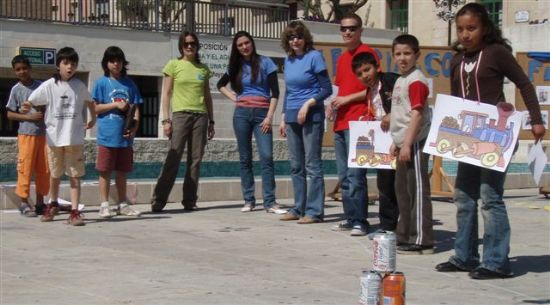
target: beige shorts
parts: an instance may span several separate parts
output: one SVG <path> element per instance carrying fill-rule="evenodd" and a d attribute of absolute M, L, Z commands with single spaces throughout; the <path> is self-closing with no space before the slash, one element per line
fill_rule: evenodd
<path fill-rule="evenodd" d="M 85 175 L 85 160 L 83 152 L 85 146 L 81 145 L 73 145 L 75 146 L 52 147 L 48 147 L 48 158 L 51 178 L 60 178 L 65 173 L 69 177 L 81 177 Z"/>

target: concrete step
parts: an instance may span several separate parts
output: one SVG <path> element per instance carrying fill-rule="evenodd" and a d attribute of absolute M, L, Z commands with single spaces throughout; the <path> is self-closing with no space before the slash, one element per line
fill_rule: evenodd
<path fill-rule="evenodd" d="M 199 201 L 235 201 L 242 200 L 240 178 L 202 178 L 200 182 L 198 194 Z M 130 202 L 140 204 L 149 203 L 157 180 L 128 180 L 127 195 Z M 537 187 L 529 173 L 509 173 L 506 178 L 505 189 L 520 189 Z M 83 181 L 81 188 L 81 202 L 87 206 L 98 206 L 100 201 L 97 181 Z M 0 184 L 0 209 L 11 209 L 19 206 L 19 198 L 14 193 L 15 183 Z M 292 183 L 290 177 L 276 177 L 277 187 L 276 198 L 281 199 L 293 198 Z M 169 202 L 178 202 L 182 200 L 183 179 L 177 179 L 169 198 Z M 375 200 L 377 195 L 376 177 L 368 176 L 369 200 Z M 325 176 L 325 190 L 327 194 L 332 193 L 337 182 L 337 176 Z M 60 187 L 60 198 L 70 201 L 68 181 L 63 181 Z M 256 179 L 255 183 L 256 191 L 255 195 L 258 200 L 262 199 L 261 186 L 261 179 Z M 550 172 L 544 172 L 541 181 L 541 185 L 550 186 Z M 112 184 L 110 191 L 111 203 L 116 202 L 116 187 Z M 34 183 L 31 187 L 31 203 L 34 198 Z M 450 183 L 454 184 L 454 176 L 448 176 Z"/>

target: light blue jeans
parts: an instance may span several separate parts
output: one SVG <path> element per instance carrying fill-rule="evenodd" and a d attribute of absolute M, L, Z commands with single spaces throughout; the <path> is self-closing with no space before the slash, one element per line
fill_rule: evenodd
<path fill-rule="evenodd" d="M 324 214 L 324 206 L 325 192 L 324 179 L 321 154 L 322 148 L 322 140 L 324 132 L 324 122 L 317 122 L 307 121 L 302 125 L 295 123 L 286 123 L 286 128 L 287 140 L 291 166 L 291 177 L 293 185 L 295 206 L 289 212 L 297 216 L 306 216 L 318 220 L 323 220 Z"/>
<path fill-rule="evenodd" d="M 255 183 L 253 169 L 252 134 L 255 137 L 257 150 L 259 154 L 261 168 L 262 182 L 263 200 L 265 209 L 272 207 L 275 202 L 275 189 L 276 187 L 274 175 L 273 148 L 273 135 L 271 130 L 267 133 L 262 132 L 260 125 L 268 114 L 268 108 L 256 108 L 236 107 L 234 113 L 233 120 L 233 124 L 238 146 L 240 162 L 241 187 L 244 199 L 246 203 L 256 204 L 255 191 Z"/>
<path fill-rule="evenodd" d="M 489 270 L 508 275 L 511 271 L 508 255 L 510 250 L 510 240 L 511 230 L 505 205 L 503 199 L 504 185 L 506 172 L 499 172 L 463 163 L 459 163 L 457 172 L 454 198 L 457 208 L 457 229 L 455 245 L 455 255 L 448 260 L 459 267 L 475 267 L 480 266 Z M 481 198 L 481 212 L 484 223 L 483 248 L 483 256 L 481 264 L 478 249 L 478 219 L 477 202 Z"/>
<path fill-rule="evenodd" d="M 361 226 L 365 231 L 367 228 L 368 205 L 367 198 L 368 191 L 367 186 L 367 177 L 366 179 L 367 170 L 362 168 L 348 168 L 349 138 L 349 130 L 335 132 L 334 136 L 335 144 L 336 162 L 338 175 L 341 186 L 342 197 L 344 213 L 346 220 L 354 226 Z"/>

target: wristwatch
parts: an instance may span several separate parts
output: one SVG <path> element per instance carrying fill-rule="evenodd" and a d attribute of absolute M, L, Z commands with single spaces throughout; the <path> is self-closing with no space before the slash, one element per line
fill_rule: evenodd
<path fill-rule="evenodd" d="M 215 121 L 214 120 L 210 120 L 209 123 L 210 125 L 214 125 L 215 123 Z"/>

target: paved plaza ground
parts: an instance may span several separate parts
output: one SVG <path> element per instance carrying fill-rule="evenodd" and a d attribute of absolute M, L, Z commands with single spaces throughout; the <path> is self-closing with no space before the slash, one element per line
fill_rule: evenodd
<path fill-rule="evenodd" d="M 359 279 L 362 269 L 370 269 L 372 253 L 371 242 L 365 237 L 350 237 L 347 233 L 330 231 L 330 227 L 338 221 L 342 214 L 341 202 L 327 201 L 325 223 L 306 225 L 279 221 L 277 216 L 259 210 L 249 213 L 240 213 L 241 202 L 200 202 L 200 210 L 190 213 L 184 212 L 179 204 L 169 204 L 163 214 L 150 214 L 148 205 L 137 205 L 138 209 L 145 212 L 141 218 L 118 217 L 108 221 L 97 219 L 97 206 L 86 209 L 86 227 L 71 227 L 64 224 L 67 215 L 59 215 L 53 223 L 40 223 L 38 219 L 23 218 L 12 211 L 0 211 L 0 248 L 1 254 L 0 305 L 34 304 L 69 305 L 81 304 L 90 305 L 125 304 L 133 305 L 182 304 L 297 304 L 359 304 Z M 435 264 L 446 260 L 452 252 L 455 228 L 455 205 L 442 201 L 434 201 L 434 225 L 437 241 L 437 249 L 434 255 L 412 256 L 397 255 L 398 270 L 405 273 L 407 281 L 407 304 L 429 305 L 434 304 L 496 304 L 550 304 L 550 212 L 543 209 L 550 201 L 538 195 L 536 190 L 506 191 L 508 209 L 512 227 L 512 244 L 510 256 L 516 277 L 511 279 L 482 281 L 472 280 L 464 273 L 445 274 L 434 271 Z M 369 220 L 376 229 L 378 206 L 369 206 Z M 291 205 L 291 200 L 281 200 L 282 204 Z"/>

